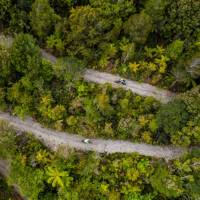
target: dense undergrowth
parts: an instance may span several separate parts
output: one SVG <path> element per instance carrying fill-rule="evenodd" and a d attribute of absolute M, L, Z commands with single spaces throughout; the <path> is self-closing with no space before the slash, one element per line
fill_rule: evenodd
<path fill-rule="evenodd" d="M 36 200 L 43 200 L 70 199 L 77 200 L 81 199 L 122 200 L 170 200 L 179 200 L 186 199 L 197 200 L 200 196 L 199 190 L 200 184 L 200 167 L 199 150 L 194 150 L 189 154 L 181 158 L 167 163 L 163 160 L 146 157 L 135 154 L 112 154 L 112 155 L 78 152 L 72 149 L 60 148 L 56 154 L 52 152 L 35 139 L 30 134 L 19 132 L 15 133 L 5 122 L 1 122 L 0 141 L 0 157 L 9 160 L 11 164 L 10 173 L 7 179 L 8 184 L 18 184 L 21 193 L 29 199 Z"/>

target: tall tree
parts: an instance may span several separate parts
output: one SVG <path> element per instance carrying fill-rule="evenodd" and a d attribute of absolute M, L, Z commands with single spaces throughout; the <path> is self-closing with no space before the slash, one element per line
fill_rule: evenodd
<path fill-rule="evenodd" d="M 144 44 L 146 41 L 149 34 L 152 30 L 153 28 L 153 24 L 150 16 L 143 12 L 141 12 L 141 13 L 130 16 L 126 23 L 124 25 L 124 29 L 126 34 L 130 37 L 132 41 L 138 44 Z"/>
<path fill-rule="evenodd" d="M 32 36 L 28 34 L 19 34 L 15 39 L 13 45 L 11 49 L 11 62 L 12 64 L 15 68 L 17 72 L 22 74 L 31 73 L 37 74 L 40 67 L 41 61 L 41 56 L 39 47 L 36 44 L 36 42 Z"/>
<path fill-rule="evenodd" d="M 32 5 L 32 10 L 30 13 L 30 21 L 32 29 L 34 32 L 41 40 L 45 38 L 46 36 L 50 34 L 54 27 L 56 23 L 59 19 L 59 16 L 55 14 L 54 10 L 50 6 L 48 0 L 36 0 Z"/>

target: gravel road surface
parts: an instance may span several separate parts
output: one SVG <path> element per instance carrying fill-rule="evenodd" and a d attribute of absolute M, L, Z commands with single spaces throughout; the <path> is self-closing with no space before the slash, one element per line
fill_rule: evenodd
<path fill-rule="evenodd" d="M 24 121 L 18 118 L 19 117 L 12 116 L 8 113 L 0 112 L 0 120 L 4 120 L 8 122 L 12 126 L 16 129 L 21 131 L 30 132 L 37 138 L 43 142 L 48 147 L 55 151 L 59 149 L 60 147 L 64 147 L 68 148 L 69 147 L 84 151 L 93 151 L 101 153 L 109 153 L 107 154 L 116 153 L 131 153 L 135 152 L 146 156 L 150 156 L 158 158 L 163 158 L 167 160 L 173 159 L 179 157 L 187 151 L 186 149 L 169 146 L 162 147 L 164 146 L 151 145 L 140 143 L 132 143 L 127 141 L 117 140 L 113 140 L 107 139 L 109 140 L 99 139 L 91 139 L 92 144 L 86 144 L 81 141 L 85 138 L 78 135 L 71 134 L 64 132 L 60 132 L 42 127 L 40 124 L 33 121 L 32 118 L 28 118 Z"/>

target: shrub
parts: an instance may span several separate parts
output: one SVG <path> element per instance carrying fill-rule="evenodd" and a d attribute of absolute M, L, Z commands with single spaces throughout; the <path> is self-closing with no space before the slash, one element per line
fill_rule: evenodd
<path fill-rule="evenodd" d="M 156 118 L 157 116 L 157 120 L 159 128 L 163 130 L 167 133 L 171 135 L 175 133 L 183 127 L 186 123 L 189 117 L 189 115 L 186 109 L 186 105 L 185 104 L 182 100 L 176 99 L 174 101 L 162 106 L 158 112 Z"/>

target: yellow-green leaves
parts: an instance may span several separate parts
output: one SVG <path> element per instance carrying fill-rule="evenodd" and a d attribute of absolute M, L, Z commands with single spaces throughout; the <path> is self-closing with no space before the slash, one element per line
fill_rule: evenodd
<path fill-rule="evenodd" d="M 46 171 L 46 173 L 48 177 L 47 182 L 51 184 L 53 188 L 54 187 L 59 187 L 64 188 L 64 179 L 68 177 L 69 177 L 69 173 L 66 171 L 60 171 L 56 168 L 48 167 Z"/>

